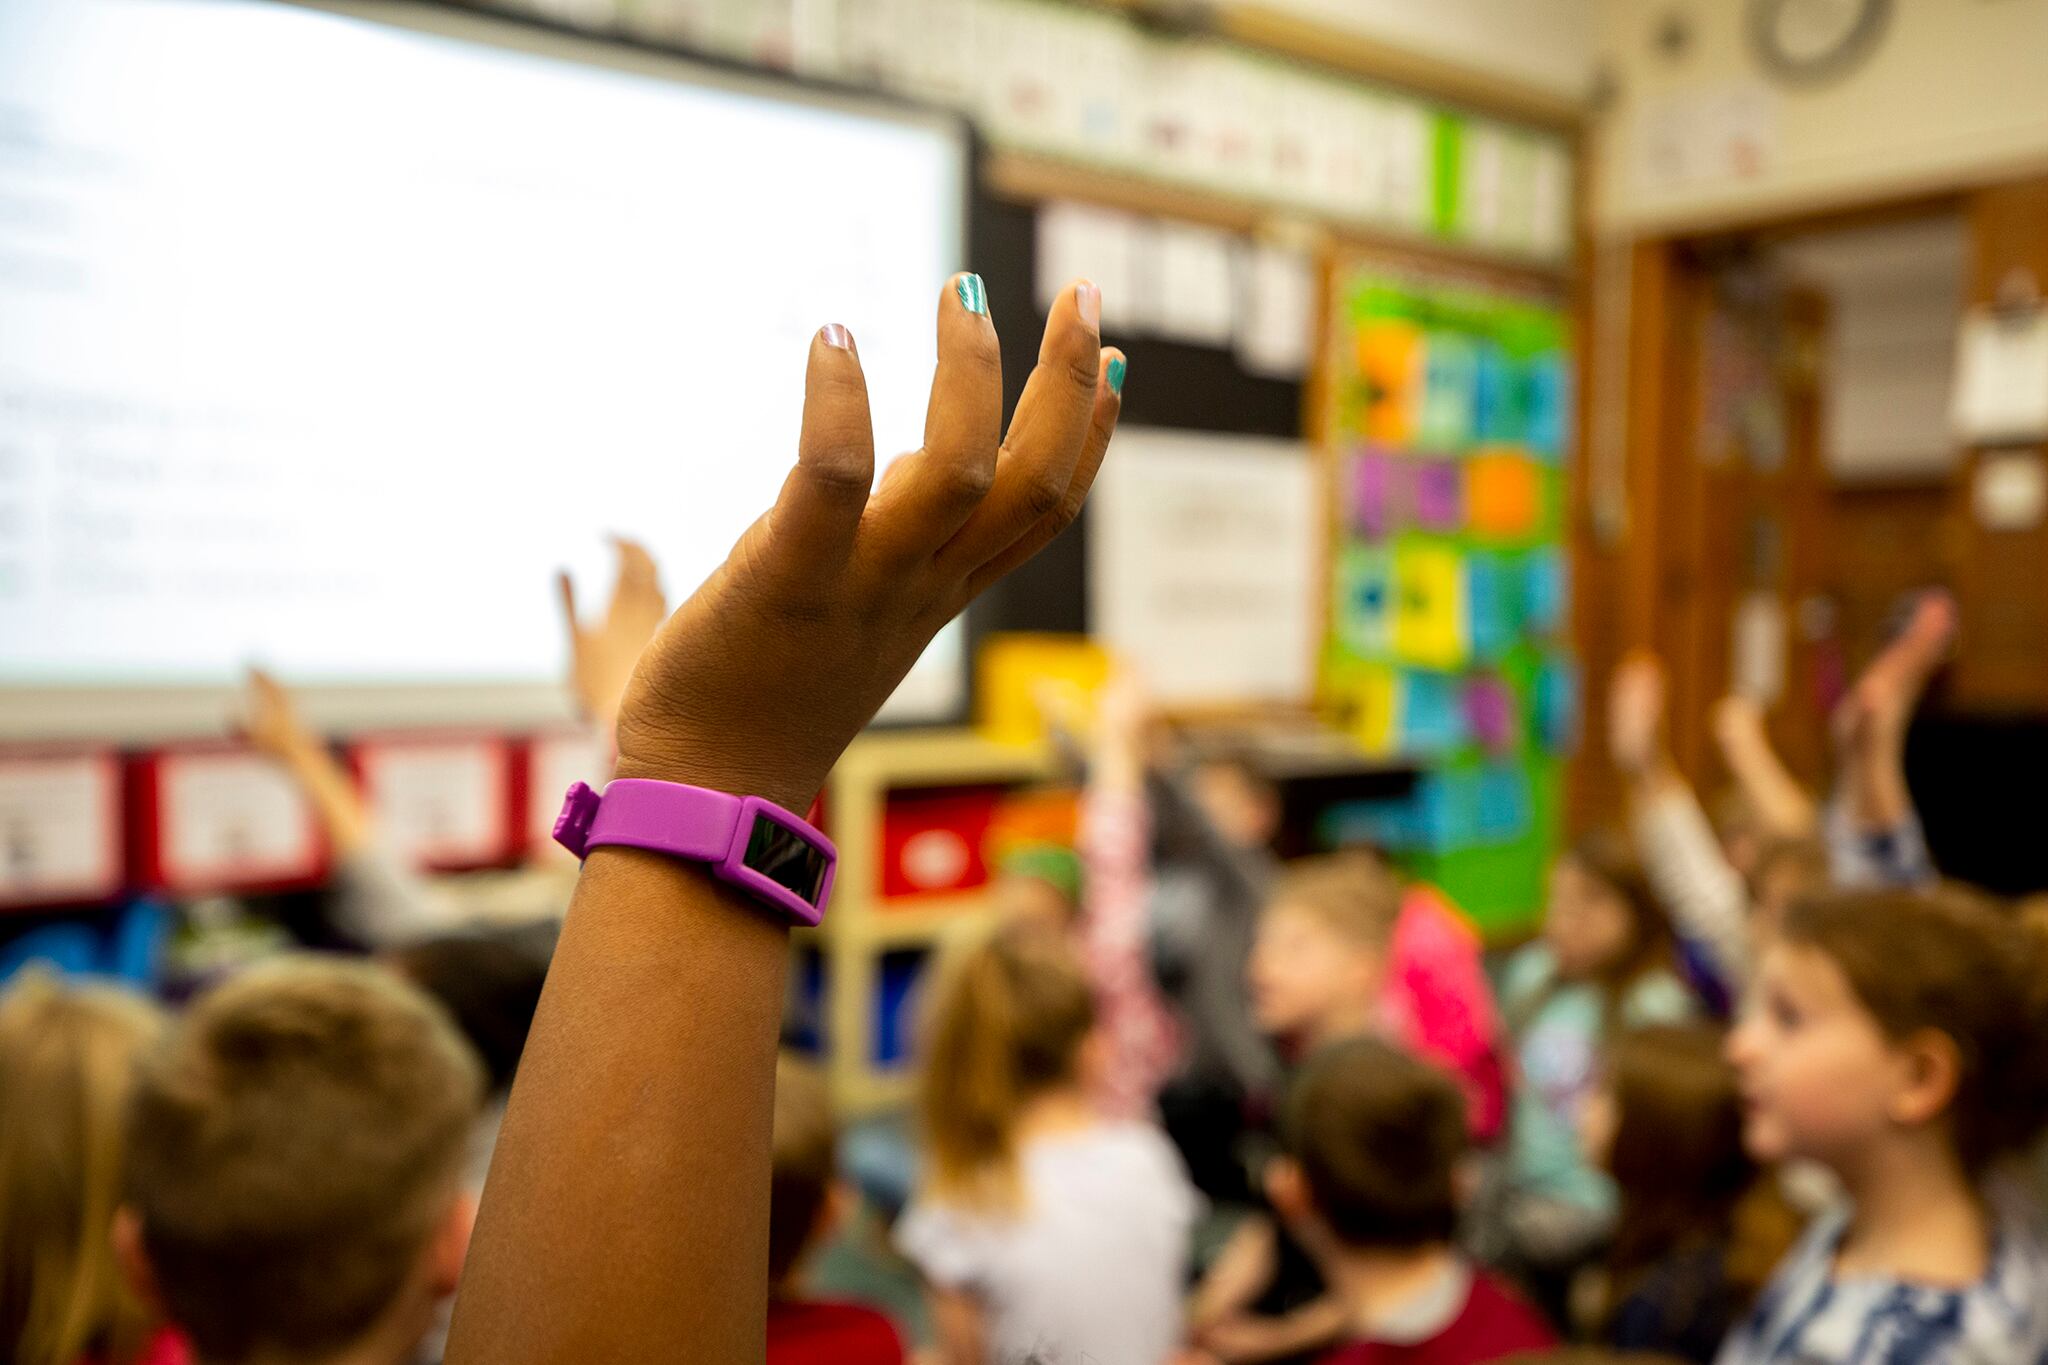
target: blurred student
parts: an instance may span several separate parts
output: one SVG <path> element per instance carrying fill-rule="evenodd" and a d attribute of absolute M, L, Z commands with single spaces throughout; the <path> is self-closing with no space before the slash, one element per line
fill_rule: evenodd
<path fill-rule="evenodd" d="M 1936 878 L 1904 776 L 1904 740 L 1919 701 L 1945 659 L 1957 630 L 1956 604 L 1945 592 L 1930 590 L 1912 596 L 1898 629 L 1837 706 L 1833 721 L 1837 774 L 1834 796 L 1820 814 L 1773 752 L 1758 708 L 1738 698 L 1725 699 L 1715 713 L 1715 732 L 1722 755 L 1762 826 L 1760 844 L 1798 852 L 1775 863 L 1775 879 L 1761 866 L 1737 866 L 1718 842 L 1695 796 L 1670 758 L 1664 735 L 1665 679 L 1654 656 L 1635 655 L 1618 669 L 1610 696 L 1610 752 L 1627 781 L 1633 831 L 1649 874 L 1687 940 L 1702 948 L 1729 995 L 1737 994 L 1750 978 L 1759 939 L 1768 937 L 1791 898 L 1826 886 L 1927 886 Z M 1813 877 L 1815 839 L 1826 852 L 1827 877 Z"/>
<path fill-rule="evenodd" d="M 1800 1219 L 1742 1147 L 1742 1105 L 1720 1029 L 1704 1024 L 1651 1026 L 1622 1033 L 1607 1049 L 1600 1086 L 1582 1120 L 1588 1157 L 1611 1174 L 1620 1198 L 1614 1236 L 1595 1275 L 1589 1327 L 1591 1336 L 1616 1349 L 1652 1352 L 1709 1365 L 1729 1330 L 1746 1313 L 1757 1292 L 1799 1232 Z"/>
<path fill-rule="evenodd" d="M 0 1357 L 17 1365 L 180 1365 L 188 1358 L 181 1340 L 123 1280 L 109 1240 L 120 1195 L 128 1094 L 137 1060 L 163 1029 L 162 1015 L 147 999 L 112 987 L 68 984 L 31 969 L 17 976 L 0 996 Z"/>
<path fill-rule="evenodd" d="M 1617 1201 L 1611 1181 L 1589 1160 L 1578 1138 L 1584 1110 L 1596 1087 L 1602 1049 L 1625 1028 L 1686 1019 L 1696 1006 L 1676 974 L 1672 932 L 1654 900 L 1642 870 L 1619 839 L 1597 835 L 1580 840 L 1554 864 L 1542 937 L 1514 955 L 1505 972 L 1501 1006 L 1515 1037 L 1518 1078 L 1504 1155 L 1492 1173 L 1475 1228 L 1476 1244 L 1490 1260 L 1512 1268 L 1540 1292 L 1547 1308 L 1557 1314 L 1566 1282 L 1612 1231 Z"/>
<path fill-rule="evenodd" d="M 1824 1360 L 1845 1365 L 1985 1365 L 2039 1361 L 2048 1355 L 2048 1261 L 2032 1209 L 1998 1169 L 2038 1137 L 2048 1116 L 2048 959 L 2039 936 L 1980 900 L 1944 892 L 1844 892 L 1799 903 L 1762 956 L 1756 1001 L 1731 1038 L 1730 1053 L 1745 1103 L 1744 1144 L 1759 1162 L 1808 1159 L 1824 1165 L 1840 1182 L 1846 1202 L 1814 1222 L 1717 1358 L 1725 1365 Z"/>
<path fill-rule="evenodd" d="M 835 1179 L 836 1127 L 824 1078 L 812 1064 L 786 1053 L 777 1062 L 769 1234 L 768 1365 L 902 1365 L 905 1351 L 893 1326 L 882 1314 L 858 1305 L 808 1299 L 801 1292 L 805 1259 L 832 1236 L 844 1213 L 848 1196 Z"/>
<path fill-rule="evenodd" d="M 1466 1261 L 1453 1244 L 1459 1217 L 1460 1166 L 1468 1145 L 1463 1100 L 1443 1072 L 1379 1040 L 1358 1038 L 1327 1048 L 1307 1064 L 1291 1092 L 1282 1126 L 1287 1149 L 1268 1175 L 1273 1203 L 1325 1267 L 1340 1311 L 1339 1343 L 1319 1358 L 1323 1365 L 1473 1365 L 1552 1345 L 1555 1338 L 1540 1316 L 1487 1274 Z"/>
<path fill-rule="evenodd" d="M 409 1365 L 461 1272 L 475 1203 L 464 1182 L 464 1162 L 482 1091 L 481 1068 L 440 1009 L 393 973 L 368 963 L 290 956 L 252 969 L 199 997 L 140 1066 L 130 1112 L 126 1206 L 116 1223 L 117 1243 L 133 1277 L 185 1332 L 201 1365 L 303 1365 L 341 1360 L 356 1365 Z"/>
<path fill-rule="evenodd" d="M 1260 917 L 1249 975 L 1255 1021 L 1293 1067 L 1335 1043 L 1366 1036 L 1382 1036 L 1441 1066 L 1470 1097 L 1465 1109 L 1498 1112 L 1502 1102 L 1499 1069 L 1471 1069 L 1472 1051 L 1436 1045 L 1446 1031 L 1432 1014 L 1449 1012 L 1460 1029 L 1452 1038 L 1484 1037 L 1493 1006 L 1477 966 L 1476 942 L 1466 942 L 1477 999 L 1466 1001 L 1428 984 L 1428 977 L 1454 981 L 1453 973 L 1418 971 L 1425 984 L 1399 975 L 1392 957 L 1403 928 L 1425 939 L 1442 931 L 1425 918 L 1417 928 L 1413 917 L 1438 914 L 1434 906 L 1417 904 L 1387 865 L 1371 854 L 1357 852 L 1298 860 L 1284 871 Z M 1198 1335 L 1213 1353 L 1234 1362 L 1292 1359 L 1323 1345 L 1333 1324 L 1325 1279 L 1312 1256 L 1284 1228 L 1257 1214 L 1240 1226 L 1206 1277 L 1194 1307 Z M 1241 1141 L 1255 1190 L 1264 1192 L 1260 1125 L 1255 1123 Z M 1415 953 L 1406 965 L 1421 968 L 1440 953 Z"/>
<path fill-rule="evenodd" d="M 1181 1290 L 1198 1200 L 1170 1143 L 1150 1124 L 1105 1116 L 1096 1098 L 1107 1049 L 1084 970 L 1066 940 L 1031 924 L 1011 924 L 945 967 L 929 1004 L 920 1065 L 918 1110 L 926 1149 L 921 1191 L 896 1227 L 896 1245 L 920 1270 L 929 1286 L 940 1359 L 953 1365 L 1028 1359 L 1116 1361 L 1155 1365 L 1170 1358 L 1182 1335 Z"/>

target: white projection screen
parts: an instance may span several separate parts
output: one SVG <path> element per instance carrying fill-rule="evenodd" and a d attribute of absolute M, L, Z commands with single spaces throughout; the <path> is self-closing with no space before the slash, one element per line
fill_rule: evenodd
<path fill-rule="evenodd" d="M 649 543 L 674 601 L 696 586 L 773 496 L 795 452 L 807 344 L 819 325 L 843 321 L 857 337 L 883 459 L 920 442 L 941 287 L 962 262 L 970 142 L 958 119 L 713 69 L 432 5 L 317 6 L 264 0 L 7 0 L 0 4 L 0 738 L 76 734 L 133 740 L 220 730 L 243 667 L 258 662 L 300 689 L 313 721 L 332 728 L 541 722 L 566 715 L 555 570 L 571 568 L 587 611 L 604 604 L 614 533 Z M 884 711 L 884 720 L 950 720 L 965 708 L 965 638 L 956 621 Z"/>

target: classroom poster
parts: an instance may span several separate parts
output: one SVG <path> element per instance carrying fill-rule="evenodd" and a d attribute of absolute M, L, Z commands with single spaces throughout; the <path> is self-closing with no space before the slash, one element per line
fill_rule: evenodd
<path fill-rule="evenodd" d="M 1333 809 L 1322 832 L 1331 840 L 1372 839 L 1439 884 L 1490 933 L 1506 934 L 1535 922 L 1556 834 L 1562 757 L 1572 738 L 1576 677 L 1567 654 L 1567 580 L 1562 519 L 1571 386 L 1568 324 L 1562 308 L 1551 302 L 1360 266 L 1334 273 L 1331 443 L 1335 456 L 1329 628 L 1321 654 L 1319 696 L 1371 752 L 1419 761 L 1423 773 L 1412 797 Z"/>

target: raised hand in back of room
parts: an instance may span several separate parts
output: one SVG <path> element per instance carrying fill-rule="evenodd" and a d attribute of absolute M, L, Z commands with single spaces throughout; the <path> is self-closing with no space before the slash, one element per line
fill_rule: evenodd
<path fill-rule="evenodd" d="M 611 598 L 603 618 L 587 626 L 579 616 L 573 583 L 566 571 L 557 577 L 570 648 L 570 686 L 583 713 L 609 735 L 616 719 L 619 704 L 638 658 L 667 615 L 667 606 L 655 562 L 644 546 L 630 539 L 615 538 L 617 569 Z"/>
<path fill-rule="evenodd" d="M 1609 686 L 1609 751 L 1615 766 L 1628 776 L 1643 777 L 1656 768 L 1664 757 L 1667 686 L 1663 666 L 1655 654 L 1639 650 L 1630 654 L 1617 666 Z"/>
<path fill-rule="evenodd" d="M 874 714 L 937 631 L 985 587 L 1028 558 L 1073 520 L 1101 461 L 1119 410 L 1123 357 L 1099 345 L 1099 294 L 1091 284 L 1069 287 L 1055 304 L 1035 367 L 1005 435 L 998 340 L 980 306 L 951 300 L 981 297 L 978 280 L 960 276 L 940 308 L 938 357 L 922 449 L 904 457 L 872 495 L 874 452 L 867 393 L 858 354 L 843 328 L 827 327 L 812 341 L 799 456 L 773 508 L 751 527 L 721 566 L 666 623 L 637 663 L 618 715 L 619 776 L 667 778 L 765 796 L 802 811 L 842 749 Z"/>

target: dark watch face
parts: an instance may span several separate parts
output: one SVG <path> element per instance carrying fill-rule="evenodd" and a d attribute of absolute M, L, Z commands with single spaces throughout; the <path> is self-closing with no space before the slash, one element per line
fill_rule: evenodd
<path fill-rule="evenodd" d="M 827 866 L 827 860 L 824 855 L 794 833 L 761 814 L 756 814 L 742 861 L 745 866 L 790 891 L 811 905 L 816 905 Z"/>

